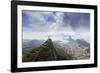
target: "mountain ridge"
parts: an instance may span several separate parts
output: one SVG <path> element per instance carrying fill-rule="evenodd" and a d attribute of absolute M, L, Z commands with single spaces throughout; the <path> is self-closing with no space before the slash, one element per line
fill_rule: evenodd
<path fill-rule="evenodd" d="M 84 59 L 88 59 L 90 54 L 89 53 L 90 50 L 88 49 L 91 47 L 87 46 L 88 44 L 84 41 L 80 39 L 81 40 L 78 39 L 79 42 L 78 42 L 71 37 L 68 39 L 70 41 L 66 43 L 62 43 L 61 41 L 59 42 L 52 41 L 52 39 L 48 38 L 47 40 L 37 47 L 32 49 L 26 54 L 24 54 L 22 58 L 22 62 L 27 62 L 42 61 L 49 61 L 64 60 L 75 60 Z M 81 44 L 82 47 L 80 47 Z M 86 48 L 85 46 L 86 44 Z M 34 43 L 33 44 L 34 46 Z"/>
<path fill-rule="evenodd" d="M 36 48 L 31 50 L 29 53 L 23 56 L 23 59 L 22 60 L 23 62 L 30 62 L 30 61 L 55 61 L 55 60 L 66 60 L 67 59 L 66 56 L 63 56 L 56 52 L 60 51 L 60 50 L 55 49 L 54 45 L 53 45 L 53 43 L 51 39 L 49 39 L 46 41 L 43 44 Z M 69 57 L 68 58 L 71 59 L 72 57 L 68 55 Z M 69 57 L 70 57 L 70 58 Z"/>

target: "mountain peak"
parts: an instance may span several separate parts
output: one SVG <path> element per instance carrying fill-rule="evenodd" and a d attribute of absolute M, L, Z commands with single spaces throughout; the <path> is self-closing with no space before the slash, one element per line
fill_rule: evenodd
<path fill-rule="evenodd" d="M 45 42 L 52 42 L 52 41 L 49 37 L 48 40 Z"/>
<path fill-rule="evenodd" d="M 29 60 L 27 58 L 26 60 L 26 56 L 24 57 L 23 58 L 23 62 L 34 61 L 45 61 L 56 60 L 57 59 L 56 52 L 54 48 L 52 40 L 50 38 L 41 45 L 39 46 L 41 47 L 37 47 L 37 48 L 30 51 L 30 55 L 31 53 Z M 31 58 L 32 59 L 30 59 L 30 58 Z"/>
<path fill-rule="evenodd" d="M 52 44 L 53 45 L 52 41 L 49 37 L 49 39 L 43 43 L 43 45 L 45 44 L 49 45 L 47 44 Z"/>
<path fill-rule="evenodd" d="M 68 40 L 72 42 L 74 41 L 74 40 L 70 35 L 68 39 Z"/>
<path fill-rule="evenodd" d="M 45 42 L 38 47 L 37 48 L 33 48 L 30 52 L 24 55 L 22 61 L 24 62 L 28 62 L 41 61 L 51 61 L 62 60 L 73 59 L 73 57 L 71 55 L 67 54 L 65 54 L 63 49 L 61 47 L 60 49 L 54 46 L 52 40 L 53 39 L 48 38 Z M 63 52 L 63 53 L 62 54 L 62 52 Z"/>

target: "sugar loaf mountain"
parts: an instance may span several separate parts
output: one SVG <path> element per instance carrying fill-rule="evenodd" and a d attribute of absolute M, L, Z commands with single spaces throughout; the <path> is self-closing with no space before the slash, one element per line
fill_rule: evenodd
<path fill-rule="evenodd" d="M 67 39 L 66 38 L 67 42 L 59 41 L 52 41 L 51 37 L 50 39 L 49 37 L 46 41 L 36 40 L 24 40 L 23 45 L 23 56 L 22 60 L 23 62 L 27 62 L 42 61 L 51 61 L 66 60 L 76 60 L 85 59 L 89 59 L 90 57 L 90 44 L 84 40 L 82 39 L 78 39 L 74 40 L 71 36 Z"/>

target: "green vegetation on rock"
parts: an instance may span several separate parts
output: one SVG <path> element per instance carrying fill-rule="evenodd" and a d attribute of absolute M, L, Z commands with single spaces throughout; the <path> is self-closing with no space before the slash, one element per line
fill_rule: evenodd
<path fill-rule="evenodd" d="M 73 60 L 74 58 L 73 59 L 72 55 L 67 54 L 62 56 L 62 54 L 61 56 L 58 52 L 57 54 L 57 50 L 56 52 L 57 47 L 56 50 L 51 39 L 48 39 L 48 40 L 38 47 L 37 48 L 33 48 L 30 52 L 24 55 L 22 59 L 23 62 L 27 62 L 40 61 L 48 61 L 61 60 Z M 59 51 L 60 51 L 60 50 L 59 49 Z"/>

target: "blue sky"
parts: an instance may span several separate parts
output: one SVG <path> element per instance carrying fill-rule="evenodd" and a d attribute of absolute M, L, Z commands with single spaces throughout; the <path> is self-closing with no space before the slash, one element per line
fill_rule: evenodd
<path fill-rule="evenodd" d="M 26 10 L 22 10 L 22 18 L 23 32 L 24 36 L 30 35 L 28 37 L 33 35 L 30 34 L 34 33 L 38 33 L 42 32 L 41 33 L 43 32 L 44 34 L 47 33 L 49 34 L 49 32 L 54 32 L 58 33 L 59 32 L 63 32 L 64 30 L 65 34 L 68 34 L 79 33 L 77 34 L 82 33 L 86 33 L 90 31 L 90 14 L 88 13 L 82 13 L 66 12 L 50 12 L 44 11 L 46 12 L 42 11 L 38 11 Z"/>

